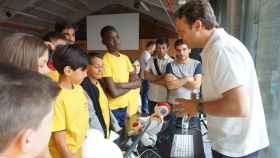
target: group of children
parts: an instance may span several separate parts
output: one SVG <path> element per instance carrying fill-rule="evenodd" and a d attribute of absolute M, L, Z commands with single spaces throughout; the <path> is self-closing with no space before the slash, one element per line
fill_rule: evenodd
<path fill-rule="evenodd" d="M 56 158 L 74 158 L 82 157 L 82 152 L 81 148 L 86 138 L 88 129 L 97 129 L 105 138 L 109 138 L 112 129 L 118 132 L 124 125 L 125 119 L 128 114 L 127 106 L 134 104 L 137 106 L 140 81 L 128 57 L 120 53 L 120 44 L 118 32 L 113 26 L 106 26 L 102 29 L 101 34 L 103 44 L 107 46 L 108 52 L 104 55 L 103 59 L 97 55 L 89 55 L 78 46 L 74 44 L 76 38 L 72 36 L 75 32 L 75 28 L 69 25 L 65 25 L 65 27 L 58 32 L 50 32 L 43 40 L 32 35 L 21 33 L 17 33 L 5 38 L 1 43 L 0 63 L 1 63 L 0 69 L 1 89 L 5 89 L 0 93 L 1 101 L 1 111 L 5 111 L 5 115 L 1 115 L 0 135 L 6 139 L 1 140 L 0 156 L 7 157 L 21 157 L 22 154 L 28 157 L 35 157 L 40 153 L 39 157 L 45 157 L 47 150 L 43 151 L 44 146 L 46 146 L 48 141 L 48 150 L 51 157 Z M 103 89 L 99 80 L 103 78 L 107 89 Z M 130 109 L 135 112 L 136 107 Z M 36 142 L 43 139 L 45 142 Z M 44 76 L 49 76 L 53 81 Z M 39 106 L 46 104 L 44 108 Z M 15 111 L 16 117 L 12 116 Z M 135 101 L 131 98 L 137 98 Z"/>
<path fill-rule="evenodd" d="M 120 53 L 120 44 L 118 32 L 113 26 L 105 26 L 101 31 L 102 41 L 109 51 L 104 54 L 103 59 L 97 55 L 89 55 L 76 45 L 67 44 L 63 46 L 57 46 L 52 56 L 52 63 L 55 69 L 53 71 L 59 73 L 58 85 L 62 89 L 54 102 L 53 108 L 54 112 L 52 126 L 52 136 L 50 140 L 49 147 L 50 154 L 53 158 L 66 157 L 82 157 L 82 152 L 81 148 L 86 138 L 88 129 L 95 129 L 101 132 L 104 137 L 109 139 L 112 128 L 118 133 L 123 126 L 128 113 L 128 106 L 136 103 L 136 101 L 130 101 L 133 91 L 140 87 L 140 80 L 135 72 L 133 67 L 128 57 Z M 103 89 L 99 80 L 103 78 L 106 89 L 106 93 Z"/>
<path fill-rule="evenodd" d="M 25 145 L 29 146 L 31 152 L 37 148 L 30 139 L 34 139 L 35 143 L 42 138 L 38 136 L 33 136 L 33 132 L 38 130 L 42 127 L 44 131 L 38 131 L 40 136 L 44 134 L 45 141 L 42 145 L 40 151 L 41 151 L 49 138 L 48 148 L 39 155 L 39 157 L 46 157 L 47 150 L 52 158 L 78 158 L 83 156 L 82 146 L 86 139 L 89 129 L 95 129 L 100 132 L 105 139 L 109 139 L 112 131 L 119 132 L 125 125 L 126 118 L 138 112 L 140 102 L 140 87 L 143 79 L 144 67 L 141 68 L 142 74 L 142 79 L 140 78 L 139 73 L 128 57 L 120 52 L 120 38 L 117 30 L 112 26 L 104 26 L 101 31 L 102 42 L 107 48 L 107 52 L 105 52 L 103 57 L 96 54 L 88 54 L 75 43 L 75 28 L 71 25 L 64 25 L 64 28 L 59 28 L 58 31 L 49 33 L 42 39 L 29 34 L 19 33 L 14 34 L 4 39 L 0 45 L 1 51 L 0 55 L 1 71 L 0 79 L 12 83 L 0 85 L 5 89 L 1 94 L 0 97 L 11 96 L 2 100 L 1 109 L 7 113 L 1 120 L 0 134 L 4 135 L 7 124 L 3 123 L 2 119 L 13 120 L 16 122 L 11 122 L 10 126 L 15 126 L 10 136 L 0 142 L 6 146 L 0 149 L 0 153 L 5 157 L 15 157 L 13 152 L 18 152 L 22 150 L 21 154 L 25 154 Z M 145 67 L 145 79 L 148 79 L 151 85 L 151 93 L 155 90 L 163 96 L 166 91 L 160 89 L 165 83 L 164 74 L 157 74 L 157 68 L 152 68 L 154 64 L 152 58 Z M 165 71 L 166 64 L 173 60 L 167 55 L 166 41 L 158 39 L 156 43 L 151 43 L 150 46 L 157 44 L 157 53 L 154 58 L 158 57 L 161 72 Z M 45 104 L 53 105 L 51 109 L 46 107 L 45 111 L 32 107 L 38 104 Z M 12 112 L 21 109 L 24 115 L 20 114 L 16 117 L 12 119 Z M 26 144 L 21 144 L 22 149 L 16 149 L 18 141 L 25 141 Z M 149 94 L 149 102 L 156 101 L 151 98 L 156 94 Z M 46 125 L 45 117 L 49 118 L 48 122 L 51 126 L 51 128 Z M 18 127 L 19 121 L 25 121 L 26 118 L 26 123 Z M 18 92 L 10 91 L 14 87 L 20 89 Z M 14 104 L 10 107 L 2 106 L 2 104 Z M 31 79 L 27 81 L 33 74 L 37 81 Z M 39 74 L 50 77 L 53 81 L 51 81 Z M 29 124 L 35 124 L 32 121 L 37 121 L 34 126 L 29 126 Z M 148 110 L 149 114 L 153 113 L 153 110 Z M 39 150 L 32 156 L 33 157 L 38 154 Z M 34 89 L 30 89 L 36 86 L 38 86 Z M 155 72 L 149 73 L 150 70 Z"/>

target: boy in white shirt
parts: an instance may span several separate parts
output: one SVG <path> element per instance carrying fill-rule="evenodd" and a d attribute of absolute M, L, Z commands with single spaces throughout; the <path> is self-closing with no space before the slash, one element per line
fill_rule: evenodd
<path fill-rule="evenodd" d="M 149 106 L 148 94 L 149 88 L 149 81 L 144 79 L 144 71 L 148 61 L 152 56 L 153 55 L 156 48 L 156 43 L 154 41 L 150 41 L 146 44 L 145 49 L 141 54 L 140 59 L 140 74 L 142 81 L 141 94 L 142 108 L 142 112 L 146 114 L 150 113 L 149 112 Z"/>
<path fill-rule="evenodd" d="M 144 72 L 144 78 L 145 80 L 149 80 L 150 86 L 148 93 L 149 103 L 149 114 L 155 113 L 154 112 L 154 106 L 155 106 L 157 102 L 167 101 L 167 92 L 166 83 L 164 77 L 165 77 L 166 65 L 172 61 L 174 60 L 172 58 L 168 56 L 169 46 L 169 42 L 167 38 L 165 37 L 161 37 L 156 40 L 156 52 L 154 56 L 148 60 L 147 65 Z"/>

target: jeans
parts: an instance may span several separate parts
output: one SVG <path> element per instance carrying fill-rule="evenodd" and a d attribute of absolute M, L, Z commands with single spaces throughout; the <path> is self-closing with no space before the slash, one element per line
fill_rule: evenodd
<path fill-rule="evenodd" d="M 127 112 L 127 108 L 120 108 L 118 109 L 112 110 L 112 112 L 117 120 L 119 124 L 120 127 L 124 127 L 125 123 L 126 114 Z"/>
<path fill-rule="evenodd" d="M 147 80 L 142 80 L 142 88 L 141 95 L 142 109 L 141 108 L 142 112 L 142 113 L 147 114 L 149 114 L 149 102 L 148 97 L 149 85 L 149 81 Z"/>
<path fill-rule="evenodd" d="M 217 152 L 213 150 L 212 151 L 213 158 L 234 158 L 232 157 L 226 156 Z M 256 152 L 250 154 L 242 157 L 238 157 L 241 158 L 258 158 L 259 152 L 260 151 L 256 151 Z"/>

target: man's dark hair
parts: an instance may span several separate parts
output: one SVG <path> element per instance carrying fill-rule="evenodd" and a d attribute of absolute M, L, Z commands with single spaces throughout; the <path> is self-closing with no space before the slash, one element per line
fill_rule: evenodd
<path fill-rule="evenodd" d="M 40 125 L 42 121 L 45 117 L 51 110 L 53 101 L 58 94 L 60 89 L 55 82 L 54 82 L 49 78 L 34 71 L 23 69 L 7 64 L 0 63 L 0 110 L 2 113 L 0 116 L 0 151 L 3 151 L 8 145 L 16 136 L 20 131 L 26 129 L 31 128 L 36 130 Z"/>
<path fill-rule="evenodd" d="M 74 70 L 75 70 L 79 68 L 85 69 L 89 62 L 87 53 L 82 50 L 79 46 L 75 45 L 66 45 L 64 46 L 58 46 L 54 54 L 53 59 L 54 65 L 57 71 L 61 74 L 65 73 L 64 72 L 64 68 L 67 66 L 69 66 Z"/>
<path fill-rule="evenodd" d="M 175 49 L 178 45 L 179 46 L 185 44 L 183 40 L 181 39 L 177 39 L 174 44 Z"/>
<path fill-rule="evenodd" d="M 100 34 L 103 39 L 109 32 L 118 32 L 114 26 L 108 25 L 106 26 L 105 26 L 101 29 Z"/>
<path fill-rule="evenodd" d="M 160 45 L 167 44 L 165 45 L 169 46 L 169 39 L 167 37 L 161 36 L 162 37 L 158 37 L 156 41 L 157 46 L 158 45 Z"/>
<path fill-rule="evenodd" d="M 66 39 L 64 34 L 60 32 L 50 32 L 46 34 L 43 38 L 44 41 L 53 42 L 51 41 L 60 40 L 58 39 L 63 40 L 68 40 Z"/>
<path fill-rule="evenodd" d="M 151 46 L 156 44 L 156 42 L 154 41 L 150 41 L 145 45 L 145 49 L 146 48 L 152 47 Z"/>
<path fill-rule="evenodd" d="M 76 32 L 78 30 L 77 26 L 72 22 L 68 20 L 64 20 L 66 21 L 56 22 L 55 25 L 55 32 L 61 32 L 65 29 L 73 28 Z"/>
<path fill-rule="evenodd" d="M 200 20 L 205 28 L 209 30 L 213 28 L 218 27 L 218 24 L 216 20 L 216 17 L 212 8 L 208 0 L 190 0 L 184 5 L 176 11 L 175 16 L 177 18 L 185 18 L 187 23 L 190 25 L 192 25 L 196 20 Z"/>

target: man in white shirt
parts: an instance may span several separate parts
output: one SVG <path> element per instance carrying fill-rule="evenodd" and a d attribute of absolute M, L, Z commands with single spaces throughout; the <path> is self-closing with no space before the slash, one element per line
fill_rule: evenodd
<path fill-rule="evenodd" d="M 212 8 L 207 0 L 190 0 L 176 12 L 176 26 L 179 34 L 188 45 L 192 48 L 203 48 L 202 55 L 202 71 L 203 75 L 202 84 L 202 90 L 203 102 L 199 104 L 197 100 L 191 100 L 177 99 L 177 104 L 174 109 L 178 116 L 189 114 L 194 115 L 199 111 L 203 111 L 207 113 L 208 126 L 209 130 L 209 137 L 212 142 L 213 158 L 220 158 L 238 157 L 247 158 L 257 158 L 259 151 L 269 146 L 269 142 L 267 132 L 263 107 L 258 82 L 254 65 L 251 55 L 243 44 L 237 39 L 225 32 L 223 29 L 217 28 L 216 18 Z"/>
<path fill-rule="evenodd" d="M 169 42 L 167 38 L 165 37 L 161 37 L 156 40 L 156 52 L 154 56 L 148 60 L 148 62 L 144 72 L 144 78 L 145 80 L 149 80 L 150 84 L 149 93 L 148 91 L 149 105 L 149 112 L 150 114 L 154 113 L 154 107 L 157 102 L 167 101 L 167 90 L 165 81 L 164 76 L 165 76 L 166 66 L 169 62 L 174 61 L 169 57 L 167 53 L 169 49 Z"/>
<path fill-rule="evenodd" d="M 156 48 L 156 43 L 154 41 L 150 41 L 146 44 L 145 49 L 142 53 L 140 57 L 140 70 L 142 82 L 141 96 L 142 108 L 142 113 L 148 114 L 149 113 L 148 102 L 149 104 L 148 100 L 149 82 L 149 81 L 144 79 L 144 71 L 148 61 L 150 59 L 154 52 Z"/>

